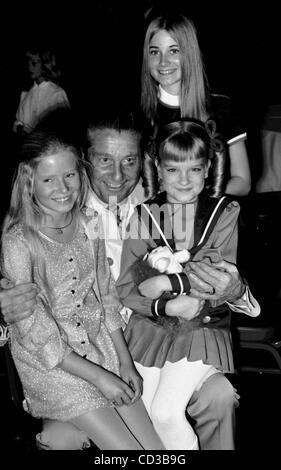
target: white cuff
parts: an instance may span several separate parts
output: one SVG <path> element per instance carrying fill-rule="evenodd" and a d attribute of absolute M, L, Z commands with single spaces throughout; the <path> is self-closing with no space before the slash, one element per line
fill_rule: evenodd
<path fill-rule="evenodd" d="M 259 304 L 252 294 L 251 294 L 250 290 L 248 286 L 246 286 L 246 288 L 245 292 L 242 297 L 238 300 L 238 304 L 225 301 L 232 311 L 243 313 L 249 316 L 253 317 L 257 317 L 260 313 L 261 309 Z"/>

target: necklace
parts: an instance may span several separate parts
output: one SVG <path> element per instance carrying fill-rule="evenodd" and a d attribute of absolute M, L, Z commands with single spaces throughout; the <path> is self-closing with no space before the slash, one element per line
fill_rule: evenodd
<path fill-rule="evenodd" d="M 56 232 L 60 235 L 64 234 L 63 233 L 63 229 L 64 229 L 71 225 L 71 224 L 73 220 L 73 214 L 71 214 L 71 219 L 69 223 L 64 226 L 60 227 L 51 227 L 47 226 L 45 227 L 51 229 L 56 230 Z"/>

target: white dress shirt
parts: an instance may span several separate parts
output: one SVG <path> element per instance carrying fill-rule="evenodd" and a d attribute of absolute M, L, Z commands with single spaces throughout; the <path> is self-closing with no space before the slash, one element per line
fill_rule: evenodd
<path fill-rule="evenodd" d="M 126 229 L 131 216 L 134 212 L 134 208 L 139 204 L 145 201 L 144 192 L 141 179 L 133 191 L 126 200 L 122 201 L 119 205 L 120 210 L 121 226 L 118 227 L 117 222 L 116 212 L 109 209 L 107 204 L 101 201 L 94 192 L 91 192 L 88 198 L 87 205 L 86 214 L 98 217 L 98 215 L 101 219 L 103 227 L 103 233 L 102 235 L 105 239 L 106 252 L 112 275 L 115 281 L 119 277 L 120 271 L 120 266 L 123 240 L 126 234 Z M 121 315 L 127 324 L 131 312 L 132 311 L 124 306 L 121 312 Z"/>

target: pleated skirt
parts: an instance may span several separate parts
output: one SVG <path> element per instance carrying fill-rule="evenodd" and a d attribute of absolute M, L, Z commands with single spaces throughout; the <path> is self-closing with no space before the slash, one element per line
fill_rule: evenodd
<path fill-rule="evenodd" d="M 134 311 L 125 330 L 125 338 L 132 356 L 134 360 L 146 367 L 155 367 L 162 368 L 166 361 L 172 362 L 176 362 L 185 357 L 190 361 L 202 360 L 204 364 L 212 365 L 218 369 L 225 373 L 233 373 L 234 371 L 231 334 L 228 328 L 206 327 L 205 323 L 197 319 L 191 320 L 180 319 L 173 317 L 147 317 Z"/>

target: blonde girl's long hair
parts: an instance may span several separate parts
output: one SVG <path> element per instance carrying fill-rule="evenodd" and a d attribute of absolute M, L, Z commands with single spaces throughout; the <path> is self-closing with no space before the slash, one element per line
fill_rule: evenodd
<path fill-rule="evenodd" d="M 181 55 L 181 77 L 180 100 L 180 108 L 181 118 L 192 118 L 200 120 L 204 122 L 208 117 L 207 111 L 208 107 L 209 86 L 204 67 L 202 55 L 199 47 L 196 29 L 192 21 L 181 14 L 170 14 L 168 15 L 158 16 L 151 21 L 147 29 L 145 36 L 143 50 L 143 58 L 141 76 L 141 107 L 147 119 L 154 125 L 156 116 L 158 99 L 158 84 L 151 75 L 149 69 L 149 48 L 151 40 L 158 31 L 165 29 L 178 44 Z"/>
<path fill-rule="evenodd" d="M 19 154 L 20 162 L 13 178 L 12 190 L 9 208 L 3 223 L 1 240 L 17 225 L 21 225 L 30 254 L 32 270 L 32 277 L 34 277 L 34 270 L 36 269 L 42 284 L 41 288 L 50 293 L 45 271 L 45 259 L 46 255 L 38 232 L 43 220 L 44 214 L 37 202 L 34 193 L 34 176 L 38 165 L 45 157 L 63 150 L 70 150 L 76 156 L 77 162 L 77 169 L 79 173 L 80 181 L 80 191 L 79 196 L 73 208 L 73 215 L 80 217 L 80 211 L 84 206 L 86 202 L 89 186 L 88 175 L 89 173 L 88 164 L 83 158 L 80 148 L 68 138 L 57 135 L 51 131 L 35 130 L 25 137 Z"/>

